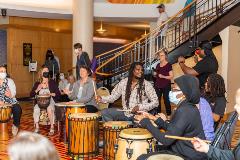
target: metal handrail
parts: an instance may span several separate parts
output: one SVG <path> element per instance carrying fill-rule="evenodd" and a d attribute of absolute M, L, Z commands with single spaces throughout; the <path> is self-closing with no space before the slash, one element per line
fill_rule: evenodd
<path fill-rule="evenodd" d="M 154 50 L 157 51 L 164 47 L 170 51 L 174 49 L 186 41 L 189 40 L 205 27 L 226 11 L 232 7 L 230 6 L 239 0 L 203 0 L 199 1 L 195 0 L 190 4 L 180 11 L 174 16 L 164 23 L 156 28 L 152 31 L 146 35 L 139 39 L 129 44 L 108 52 L 108 54 L 102 54 L 103 56 L 99 55 L 98 58 L 99 65 L 97 69 L 97 74 L 107 76 L 116 74 L 127 71 L 129 67 L 131 62 L 135 60 L 144 62 L 146 66 L 151 65 L 151 61 L 154 57 L 153 54 L 156 53 L 152 51 L 154 47 L 153 41 L 157 41 L 158 42 L 159 35 L 157 36 L 154 35 L 163 29 L 164 25 L 168 25 L 168 29 L 166 38 L 163 45 Z M 188 13 L 193 11 L 194 10 L 193 16 L 188 16 Z M 185 25 L 185 20 L 187 20 L 191 23 Z M 123 59 L 124 59 L 130 62 L 129 65 L 126 61 L 122 63 Z M 187 27 L 189 29 L 185 32 L 183 28 Z"/>

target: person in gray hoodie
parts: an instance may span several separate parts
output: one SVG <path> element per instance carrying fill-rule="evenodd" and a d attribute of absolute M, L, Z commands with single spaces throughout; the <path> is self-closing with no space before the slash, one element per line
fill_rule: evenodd
<path fill-rule="evenodd" d="M 64 90 L 64 93 L 68 95 L 69 99 L 75 102 L 84 103 L 86 107 L 88 113 L 93 113 L 98 112 L 98 106 L 95 100 L 95 93 L 96 85 L 94 81 L 88 76 L 92 73 L 91 72 L 88 66 L 84 65 L 80 66 L 80 80 L 76 81 L 73 86 L 73 90 L 71 91 L 67 90 Z M 95 90 L 94 88 L 95 86 Z"/>

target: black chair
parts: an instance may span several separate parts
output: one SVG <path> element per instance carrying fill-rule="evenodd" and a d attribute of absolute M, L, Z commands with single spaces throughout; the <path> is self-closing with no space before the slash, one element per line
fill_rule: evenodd
<path fill-rule="evenodd" d="M 223 123 L 222 126 L 217 129 L 214 140 L 213 141 L 211 144 L 214 148 L 215 147 L 222 149 L 231 149 L 231 139 L 232 139 L 236 124 L 238 117 L 237 119 L 238 115 L 237 112 L 233 112 L 226 122 Z"/>

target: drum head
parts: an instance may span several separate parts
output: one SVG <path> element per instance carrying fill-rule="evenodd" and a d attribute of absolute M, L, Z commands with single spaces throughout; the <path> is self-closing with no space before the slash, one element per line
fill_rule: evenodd
<path fill-rule="evenodd" d="M 42 95 L 37 95 L 37 98 L 50 98 L 50 95 L 44 95 L 46 94 Z"/>
<path fill-rule="evenodd" d="M 85 119 L 92 118 L 93 119 L 98 117 L 98 114 L 94 113 L 73 113 L 75 114 L 70 114 L 69 116 L 70 118 Z"/>
<path fill-rule="evenodd" d="M 184 159 L 180 157 L 175 155 L 165 154 L 159 154 L 151 156 L 146 160 L 184 160 Z"/>
<path fill-rule="evenodd" d="M 74 102 L 73 103 L 65 102 L 61 102 L 59 103 L 54 104 L 59 107 L 84 107 L 85 105 L 86 104 Z"/>
<path fill-rule="evenodd" d="M 107 121 L 109 122 L 105 122 L 103 125 L 104 127 L 109 128 L 117 128 L 115 129 L 120 128 L 125 128 L 130 124 L 128 122 L 124 121 Z"/>
<path fill-rule="evenodd" d="M 5 103 L 1 105 L 0 104 L 0 109 L 2 107 L 3 108 L 7 108 L 13 106 L 10 104 Z"/>
<path fill-rule="evenodd" d="M 152 138 L 152 136 L 150 132 L 148 130 L 140 128 L 131 128 L 127 129 L 124 129 L 120 132 L 119 137 L 123 138 L 136 139 L 145 139 Z"/>

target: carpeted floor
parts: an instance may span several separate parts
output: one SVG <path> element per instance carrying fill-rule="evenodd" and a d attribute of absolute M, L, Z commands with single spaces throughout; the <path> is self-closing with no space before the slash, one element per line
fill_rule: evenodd
<path fill-rule="evenodd" d="M 33 111 L 33 107 L 32 102 L 21 102 L 21 107 L 22 105 L 23 112 L 21 120 L 21 131 L 23 130 L 32 131 L 34 130 L 33 119 L 32 115 Z M 49 126 L 45 126 L 41 125 L 40 128 L 40 134 L 41 134 L 49 138 L 54 144 L 59 152 L 61 159 L 66 159 L 64 160 L 70 159 L 66 153 L 67 149 L 67 147 L 64 143 L 59 141 L 59 133 L 57 133 L 53 136 L 48 136 Z M 8 141 L 0 141 L 0 160 L 4 160 L 8 159 L 7 152 L 7 145 L 9 144 L 10 140 Z M 234 147 L 240 137 L 240 123 L 238 122 L 237 124 L 235 133 L 233 137 L 232 143 L 232 147 Z M 12 138 L 11 131 L 11 121 L 8 125 L 9 132 L 10 138 Z M 99 156 L 94 159 L 95 160 L 101 160 L 103 159 L 101 155 L 101 153 Z M 57 126 L 55 130 L 57 131 Z"/>

